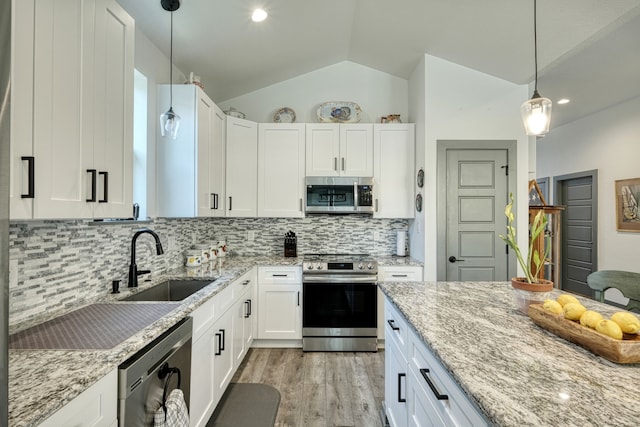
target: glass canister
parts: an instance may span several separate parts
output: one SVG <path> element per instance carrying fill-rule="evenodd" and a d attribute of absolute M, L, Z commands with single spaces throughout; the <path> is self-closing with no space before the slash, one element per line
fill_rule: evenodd
<path fill-rule="evenodd" d="M 219 240 L 218 243 L 218 257 L 223 257 L 227 255 L 228 249 L 226 242 L 226 240 Z"/>
<path fill-rule="evenodd" d="M 185 252 L 185 266 L 190 267 L 198 267 L 201 265 L 202 261 L 202 254 L 200 250 L 196 249 L 190 249 Z"/>
<path fill-rule="evenodd" d="M 218 256 L 218 245 L 216 240 L 211 240 L 213 241 L 209 241 L 208 243 L 210 250 L 211 259 L 212 261 L 216 259 Z"/>
<path fill-rule="evenodd" d="M 211 258 L 210 248 L 209 244 L 205 243 L 201 243 L 194 245 L 194 249 L 199 250 L 201 253 L 202 263 L 204 264 L 210 262 Z"/>

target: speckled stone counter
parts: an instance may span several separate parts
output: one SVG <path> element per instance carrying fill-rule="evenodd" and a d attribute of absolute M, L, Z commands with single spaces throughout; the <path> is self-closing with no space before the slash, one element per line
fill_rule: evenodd
<path fill-rule="evenodd" d="M 527 317 L 517 313 L 513 307 L 510 284 L 505 282 L 454 283 L 450 282 L 380 283 L 381 289 L 406 318 L 413 328 L 489 421 L 499 426 L 637 426 L 640 422 L 640 365 L 618 365 L 593 354 L 538 327 Z M 616 308 L 589 299 L 579 298 L 588 309 L 595 309 L 606 315 L 616 312 Z"/>
<path fill-rule="evenodd" d="M 213 267 L 193 269 L 179 268 L 169 274 L 154 277 L 152 281 L 139 283 L 139 287 L 133 290 L 123 287 L 120 294 L 106 296 L 90 303 L 103 302 L 116 302 L 134 292 L 139 292 L 169 278 L 188 277 L 212 279 L 213 283 L 180 302 L 167 303 L 175 305 L 175 309 L 168 314 L 110 350 L 73 351 L 69 350 L 9 350 L 9 425 L 15 427 L 36 426 L 118 366 L 154 339 L 222 290 L 237 278 L 256 265 L 301 265 L 303 258 L 267 257 L 226 257 Z M 39 321 L 47 321 L 46 317 Z"/>

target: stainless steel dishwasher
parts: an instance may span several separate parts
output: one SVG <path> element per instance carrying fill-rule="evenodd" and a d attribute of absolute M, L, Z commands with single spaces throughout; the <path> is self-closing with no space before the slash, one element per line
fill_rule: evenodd
<path fill-rule="evenodd" d="M 118 389 L 118 414 L 119 426 L 123 427 L 142 426 L 153 426 L 154 413 L 163 405 L 163 395 L 167 396 L 173 389 L 178 388 L 182 389 L 188 409 L 190 401 L 190 383 L 192 332 L 192 317 L 187 317 L 168 330 L 129 359 L 119 366 Z"/>

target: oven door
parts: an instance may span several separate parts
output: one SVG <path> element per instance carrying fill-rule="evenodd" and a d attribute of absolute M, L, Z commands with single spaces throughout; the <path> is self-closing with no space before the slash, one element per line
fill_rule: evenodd
<path fill-rule="evenodd" d="M 324 277 L 319 276 L 311 278 L 303 279 L 303 337 L 315 336 L 334 337 L 344 336 L 359 337 L 377 337 L 377 287 L 374 279 L 371 275 L 363 279 L 356 276 L 348 277 L 334 281 Z"/>

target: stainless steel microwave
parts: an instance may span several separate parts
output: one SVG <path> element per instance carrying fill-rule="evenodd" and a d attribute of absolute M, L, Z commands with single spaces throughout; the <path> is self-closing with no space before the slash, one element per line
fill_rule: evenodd
<path fill-rule="evenodd" d="M 374 182 L 373 178 L 352 177 L 306 177 L 305 182 L 306 191 L 305 198 L 305 213 L 332 213 L 337 214 L 360 213 L 373 213 L 374 209 L 373 201 L 374 199 Z"/>

